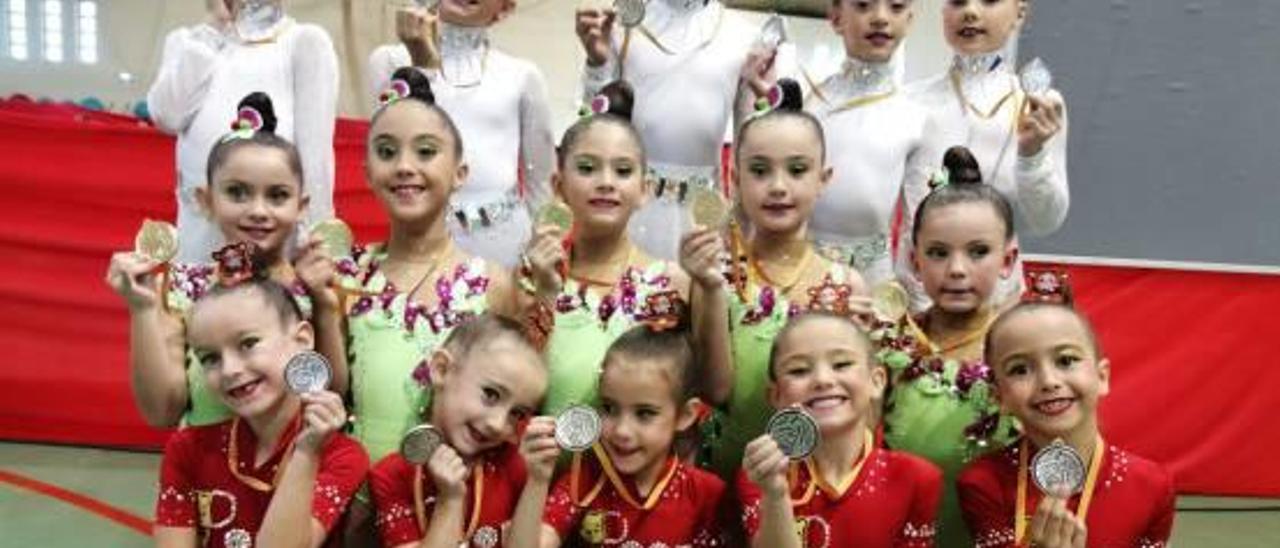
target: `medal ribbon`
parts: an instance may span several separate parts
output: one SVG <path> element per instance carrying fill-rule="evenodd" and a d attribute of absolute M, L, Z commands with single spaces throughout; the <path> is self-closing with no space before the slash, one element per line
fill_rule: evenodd
<path fill-rule="evenodd" d="M 463 538 L 465 543 L 473 535 L 477 528 L 483 499 L 483 467 L 479 461 L 472 467 L 473 488 L 472 486 L 473 498 L 471 512 Z M 427 534 L 427 528 L 423 482 L 424 476 L 423 465 L 415 466 L 414 479 L 414 493 L 415 513 L 420 533 Z"/>
<path fill-rule="evenodd" d="M 271 492 L 278 484 L 288 463 L 287 460 L 292 452 L 297 434 L 297 426 L 301 419 L 301 413 L 294 420 L 292 425 L 286 431 L 293 431 L 293 437 L 283 451 L 272 480 L 268 483 L 259 479 L 243 473 L 238 468 L 238 452 L 237 433 L 242 420 L 239 416 L 233 420 L 229 436 L 227 459 L 228 468 L 233 476 L 242 483 L 260 492 Z"/>
<path fill-rule="evenodd" d="M 792 506 L 802 506 L 809 503 L 817 489 L 821 489 L 827 497 L 834 500 L 842 496 L 855 481 L 868 460 L 874 446 L 874 436 L 870 430 L 864 430 L 864 439 L 861 453 L 850 472 L 835 485 L 829 484 L 821 474 L 816 463 L 811 456 L 805 459 L 804 464 L 809 475 L 809 482 L 803 495 L 798 499 L 791 499 Z M 798 479 L 798 465 L 793 464 L 789 473 L 789 485 L 794 484 Z"/>
<path fill-rule="evenodd" d="M 679 462 L 675 456 L 668 456 L 668 469 L 660 481 L 654 485 L 645 501 L 641 503 L 633 497 L 628 487 L 614 468 L 607 454 L 598 442 L 592 448 L 596 455 L 607 478 L 619 495 L 628 503 L 638 509 L 647 511 L 654 507 L 677 470 Z M 599 487 L 595 488 L 597 492 Z"/>
<path fill-rule="evenodd" d="M 1024 436 L 1020 444 L 1020 448 L 1015 520 L 1015 541 L 1018 546 L 1022 546 L 1029 518 L 1026 511 L 1028 480 L 1029 475 L 1028 464 L 1029 443 Z M 1090 461 L 1086 481 L 1076 513 L 1081 520 L 1086 520 L 1088 511 L 1096 484 L 1097 476 L 1101 467 L 1102 456 L 1105 451 L 1105 447 L 1102 437 L 1098 434 Z"/>

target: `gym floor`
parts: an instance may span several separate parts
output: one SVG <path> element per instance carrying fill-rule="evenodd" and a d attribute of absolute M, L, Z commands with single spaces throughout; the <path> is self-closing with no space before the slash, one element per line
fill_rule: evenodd
<path fill-rule="evenodd" d="M 158 454 L 107 450 L 91 448 L 12 443 L 0 443 L 0 548 L 40 546 L 52 548 L 94 546 L 127 548 L 151 546 L 147 532 L 154 505 L 156 477 L 160 458 Z M 1173 544 L 1182 547 L 1246 548 L 1280 546 L 1280 499 L 1249 499 L 1184 496 L 1179 498 Z"/>

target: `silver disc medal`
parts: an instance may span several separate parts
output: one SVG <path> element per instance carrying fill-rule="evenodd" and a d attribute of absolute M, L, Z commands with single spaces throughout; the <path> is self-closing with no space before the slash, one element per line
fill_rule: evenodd
<path fill-rule="evenodd" d="M 583 405 L 574 405 L 565 409 L 556 417 L 554 433 L 556 442 L 562 449 L 572 452 L 579 452 L 587 450 L 595 444 L 601 434 L 601 420 L 598 414 L 593 408 Z"/>
<path fill-rule="evenodd" d="M 646 12 L 644 0 L 615 0 L 613 6 L 619 22 L 626 28 L 633 28 L 638 26 L 643 22 Z"/>
<path fill-rule="evenodd" d="M 1052 88 L 1053 78 L 1051 73 L 1046 63 L 1041 59 L 1037 57 L 1025 65 L 1020 72 L 1019 79 L 1024 92 L 1028 95 L 1038 97 L 1042 97 Z"/>
<path fill-rule="evenodd" d="M 811 454 L 816 449 L 820 436 L 817 422 L 808 413 L 796 408 L 789 408 L 778 411 L 770 418 L 766 426 L 766 431 L 775 441 L 784 455 L 793 460 L 803 459 Z"/>
<path fill-rule="evenodd" d="M 285 366 L 284 376 L 287 385 L 292 392 L 299 394 L 318 392 L 328 389 L 332 378 L 332 372 L 328 360 L 322 355 L 314 351 L 303 351 L 292 357 Z"/>
<path fill-rule="evenodd" d="M 1065 487 L 1073 495 L 1081 492 L 1084 488 L 1086 469 L 1083 458 L 1069 445 L 1059 439 L 1038 451 L 1033 457 L 1031 463 L 1031 477 L 1042 493 L 1053 493 Z"/>
<path fill-rule="evenodd" d="M 427 463 L 438 447 L 444 444 L 443 437 L 439 430 L 429 424 L 421 424 L 410 429 L 402 439 L 400 447 L 400 454 L 408 462 L 415 465 L 421 465 Z"/>

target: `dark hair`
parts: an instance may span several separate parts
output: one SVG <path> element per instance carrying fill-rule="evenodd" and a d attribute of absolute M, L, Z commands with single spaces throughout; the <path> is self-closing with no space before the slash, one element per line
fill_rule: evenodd
<path fill-rule="evenodd" d="M 565 160 L 585 132 L 599 123 L 609 123 L 625 129 L 640 150 L 642 166 L 645 160 L 644 148 L 640 135 L 631 122 L 634 105 L 634 90 L 626 81 L 616 80 L 603 87 L 597 97 L 607 99 L 607 109 L 603 112 L 584 115 L 565 131 L 558 148 L 557 167 L 563 168 Z"/>
<path fill-rule="evenodd" d="M 290 289 L 269 277 L 270 261 L 262 249 L 249 244 L 252 249 L 250 255 L 250 277 L 229 284 L 215 283 L 195 301 L 192 311 L 202 303 L 223 296 L 251 291 L 260 295 L 266 305 L 276 313 L 281 325 L 288 325 L 304 319 L 302 311 Z"/>
<path fill-rule="evenodd" d="M 1071 306 L 1059 303 L 1036 301 L 1024 301 L 1001 313 L 986 331 L 983 347 L 983 360 L 995 370 L 999 369 L 994 362 L 993 343 L 996 333 L 1003 329 L 1010 319 L 1016 316 L 1047 310 L 1058 310 L 1070 315 L 1077 319 L 1084 330 L 1095 358 L 1099 358 L 1103 356 L 1101 344 L 1091 323 L 1085 315 Z"/>
<path fill-rule="evenodd" d="M 405 66 L 397 69 L 392 75 L 391 82 L 402 81 L 408 86 L 408 95 L 398 99 L 418 101 L 440 117 L 454 141 L 454 152 L 460 162 L 463 157 L 464 149 L 462 137 L 456 125 L 448 113 L 437 104 L 428 78 L 420 69 L 410 66 Z M 370 122 L 370 126 L 374 125 L 394 102 L 382 104 L 374 113 Z M 369 139 L 374 136 L 370 132 Z"/>
<path fill-rule="evenodd" d="M 915 212 L 912 229 L 912 244 L 917 243 L 920 231 L 928 211 L 938 208 L 961 203 L 986 203 L 991 206 L 1003 224 L 1006 242 L 1015 235 L 1014 215 L 1010 203 L 999 191 L 988 185 L 983 184 L 982 176 L 978 162 L 969 149 L 963 146 L 953 146 L 946 151 L 942 163 L 949 176 L 948 184 L 932 190 L 921 202 Z"/>
<path fill-rule="evenodd" d="M 867 350 L 866 356 L 867 364 L 871 367 L 879 366 L 879 362 L 875 358 L 875 348 L 869 334 L 847 316 L 820 310 L 815 310 L 802 313 L 791 318 L 777 334 L 770 349 L 767 373 L 770 381 L 776 381 L 775 367 L 779 358 L 779 349 L 782 342 L 791 332 L 806 324 L 819 319 L 833 320 L 846 325 L 855 332 L 858 339 L 862 341 Z"/>
<path fill-rule="evenodd" d="M 252 133 L 251 137 L 239 138 L 223 137 L 211 148 L 206 165 L 206 183 L 212 185 L 215 171 L 222 166 L 234 151 L 246 146 L 252 145 L 276 149 L 284 153 L 291 172 L 297 177 L 300 187 L 303 187 L 303 170 L 299 152 L 293 143 L 275 134 L 278 122 L 271 99 L 266 93 L 258 91 L 248 94 L 237 105 L 235 120 L 238 122 L 239 111 L 247 107 L 253 109 L 261 116 L 262 126 Z"/>
<path fill-rule="evenodd" d="M 537 357 L 537 364 L 546 367 L 541 355 L 526 339 L 524 326 L 520 322 L 503 316 L 490 313 L 482 313 L 456 326 L 450 333 L 440 347 L 449 352 L 457 363 L 463 362 L 470 353 L 490 347 L 490 346 L 501 341 L 510 341 L 527 350 L 531 354 Z"/>
<path fill-rule="evenodd" d="M 657 330 L 643 324 L 631 328 L 614 341 L 607 351 L 602 363 L 602 373 L 611 364 L 624 357 L 632 359 L 651 360 L 666 365 L 665 371 L 669 376 L 672 386 L 672 395 L 678 413 L 688 399 L 699 396 L 704 390 L 700 377 L 702 372 L 695 362 L 695 354 L 684 325 L 671 329 Z M 700 427 L 696 424 L 678 433 L 672 445 L 678 455 L 687 456 L 696 451 L 700 445 Z"/>
<path fill-rule="evenodd" d="M 789 78 L 782 78 L 777 81 L 776 88 L 780 95 L 777 106 L 762 113 L 753 114 L 738 128 L 734 146 L 735 159 L 749 129 L 762 120 L 783 117 L 799 119 L 808 125 L 813 131 L 818 139 L 822 156 L 820 160 L 825 161 L 825 135 L 820 122 L 811 114 L 803 110 L 803 93 L 798 82 Z"/>

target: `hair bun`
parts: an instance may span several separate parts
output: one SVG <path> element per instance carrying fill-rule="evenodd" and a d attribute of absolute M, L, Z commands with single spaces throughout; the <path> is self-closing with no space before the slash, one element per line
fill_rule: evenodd
<path fill-rule="evenodd" d="M 256 131 L 264 132 L 274 134 L 278 123 L 271 98 L 265 92 L 255 91 L 245 96 L 239 103 L 237 107 L 237 111 L 246 108 L 250 108 L 254 110 L 260 115 L 262 124 Z"/>
<path fill-rule="evenodd" d="M 630 84 L 622 80 L 616 80 L 609 83 L 601 89 L 599 95 L 605 97 L 608 101 L 606 113 L 631 121 L 634 104 L 634 91 Z"/>
<path fill-rule="evenodd" d="M 432 90 L 429 79 L 423 71 L 411 66 L 407 66 L 397 69 L 392 76 L 392 80 L 401 80 L 408 84 L 409 92 L 407 98 L 412 98 L 420 100 L 429 104 L 435 104 L 435 96 Z"/>
<path fill-rule="evenodd" d="M 781 92 L 781 97 L 776 109 L 783 110 L 798 112 L 803 110 L 803 92 L 801 86 L 796 80 L 789 78 L 782 78 L 777 81 L 776 85 Z"/>
<path fill-rule="evenodd" d="M 943 160 L 943 166 L 947 169 L 950 184 L 967 185 L 975 185 L 982 184 L 983 180 L 978 161 L 966 146 L 953 146 L 946 151 Z"/>

